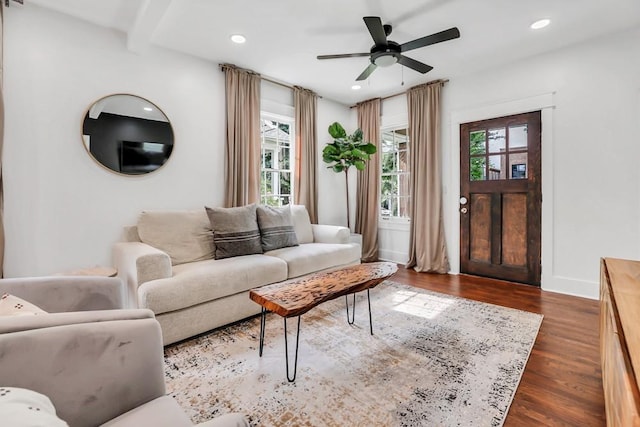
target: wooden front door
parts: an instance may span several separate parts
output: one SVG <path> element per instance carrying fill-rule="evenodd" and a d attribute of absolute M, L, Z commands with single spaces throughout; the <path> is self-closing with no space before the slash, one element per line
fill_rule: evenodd
<path fill-rule="evenodd" d="M 461 165 L 460 211 L 461 229 L 461 272 L 540 286 L 541 259 L 541 113 L 537 111 L 528 113 L 462 124 L 460 129 Z"/>

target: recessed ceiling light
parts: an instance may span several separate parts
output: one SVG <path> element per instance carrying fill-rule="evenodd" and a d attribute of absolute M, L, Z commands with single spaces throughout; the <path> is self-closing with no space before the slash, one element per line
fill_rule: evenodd
<path fill-rule="evenodd" d="M 146 107 L 142 108 L 146 111 L 150 111 L 149 112 L 153 110 L 151 107 Z"/>
<path fill-rule="evenodd" d="M 230 37 L 230 38 L 234 43 L 241 44 L 246 42 L 246 38 L 243 35 L 239 34 L 235 34 Z"/>
<path fill-rule="evenodd" d="M 545 27 L 549 25 L 551 21 L 549 20 L 551 19 L 542 19 L 535 22 L 530 25 L 530 28 L 535 29 L 540 29 Z"/>
<path fill-rule="evenodd" d="M 359 85 L 354 85 L 350 88 L 353 90 L 357 90 L 361 89 L 361 86 Z"/>

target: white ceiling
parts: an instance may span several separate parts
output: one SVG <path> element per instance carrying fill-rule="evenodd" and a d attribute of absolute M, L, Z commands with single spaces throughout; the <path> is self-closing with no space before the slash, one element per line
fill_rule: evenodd
<path fill-rule="evenodd" d="M 640 26 L 640 0 L 282 0 L 25 0 L 25 6 L 12 3 L 11 7 L 29 7 L 35 5 L 56 10 L 99 25 L 125 32 L 129 49 L 143 53 L 149 44 L 187 53 L 219 63 L 225 62 L 252 69 L 272 79 L 309 88 L 326 97 L 347 104 L 378 96 L 394 94 L 414 85 L 440 78 L 449 78 L 493 67 L 608 34 Z M 455 26 L 461 31 L 461 38 L 411 51 L 406 55 L 435 67 L 432 71 L 423 75 L 397 64 L 387 68 L 378 68 L 357 92 L 350 89 L 356 78 L 368 65 L 368 57 L 317 61 L 316 55 L 368 52 L 373 42 L 363 21 L 362 16 L 380 16 L 383 22 L 393 24 L 393 32 L 388 39 L 402 43 Z M 548 17 L 553 21 L 547 28 L 535 31 L 529 28 L 531 22 Z M 244 45 L 233 44 L 228 37 L 236 32 L 248 37 Z"/>

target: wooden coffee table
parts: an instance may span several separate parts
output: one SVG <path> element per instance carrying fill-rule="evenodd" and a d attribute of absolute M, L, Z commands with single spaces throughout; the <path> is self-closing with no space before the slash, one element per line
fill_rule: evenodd
<path fill-rule="evenodd" d="M 285 360 L 288 382 L 294 382 L 296 377 L 301 315 L 322 303 L 345 295 L 347 310 L 347 322 L 352 325 L 355 320 L 355 293 L 366 290 L 368 299 L 370 332 L 373 336 L 370 296 L 369 290 L 389 277 L 397 271 L 397 265 L 389 262 L 377 262 L 357 265 L 329 272 L 312 274 L 307 276 L 257 288 L 250 291 L 250 299 L 262 306 L 261 314 L 259 355 L 262 356 L 266 323 L 266 315 L 267 311 L 275 313 L 282 317 L 284 321 L 285 351 Z M 290 378 L 287 333 L 287 318 L 298 316 L 293 376 Z M 350 318 L 348 296 L 353 293 L 353 311 Z"/>

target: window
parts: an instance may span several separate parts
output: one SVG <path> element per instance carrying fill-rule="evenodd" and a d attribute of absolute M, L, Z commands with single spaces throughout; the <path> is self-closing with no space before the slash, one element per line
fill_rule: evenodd
<path fill-rule="evenodd" d="M 293 119 L 272 116 L 263 114 L 261 118 L 261 167 L 260 200 L 261 204 L 272 206 L 283 206 L 292 203 L 293 185 L 292 181 L 293 171 Z"/>
<path fill-rule="evenodd" d="M 409 144 L 407 128 L 394 128 L 392 129 L 383 129 L 381 141 L 382 148 L 381 171 L 381 178 L 380 213 L 383 218 L 409 218 L 409 197 L 408 146 Z"/>

